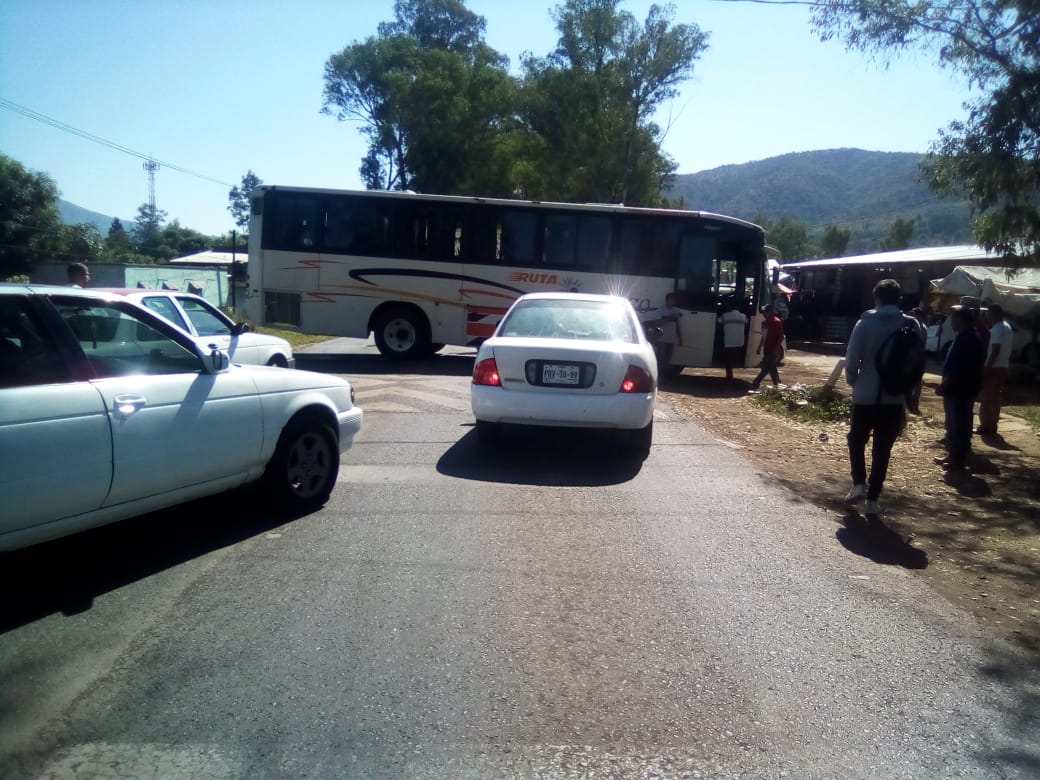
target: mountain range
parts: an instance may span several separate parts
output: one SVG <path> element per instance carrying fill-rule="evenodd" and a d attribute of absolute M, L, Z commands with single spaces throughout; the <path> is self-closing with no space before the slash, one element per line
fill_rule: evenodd
<path fill-rule="evenodd" d="M 63 223 L 69 225 L 86 223 L 96 226 L 102 237 L 106 237 L 113 222 L 114 217 L 102 214 L 82 207 L 68 201 L 58 199 L 58 209 Z M 129 231 L 135 226 L 135 221 L 122 218 L 119 218 L 124 228 Z"/>
<path fill-rule="evenodd" d="M 763 160 L 676 176 L 674 186 L 664 195 L 686 208 L 709 211 L 750 220 L 790 218 L 807 224 L 810 240 L 817 240 L 829 224 L 850 230 L 851 236 L 845 255 L 877 252 L 892 223 L 898 218 L 915 220 L 911 247 L 954 245 L 971 243 L 970 207 L 967 203 L 939 200 L 918 177 L 919 154 L 879 152 L 856 149 L 834 149 L 787 154 Z M 102 236 L 106 236 L 114 218 L 61 200 L 58 207 L 66 225 L 85 222 L 96 225 Z M 119 218 L 128 231 L 135 226 L 134 220 Z"/>
<path fill-rule="evenodd" d="M 729 165 L 698 173 L 678 175 L 667 197 L 681 202 L 682 207 L 724 214 L 749 220 L 790 218 L 807 224 L 810 239 L 816 241 L 829 224 L 851 231 L 846 256 L 881 251 L 880 242 L 896 219 L 914 219 L 911 247 L 955 245 L 971 242 L 970 204 L 940 199 L 918 178 L 921 155 L 910 153 L 878 152 L 855 149 L 834 149 L 789 154 L 738 165 Z"/>

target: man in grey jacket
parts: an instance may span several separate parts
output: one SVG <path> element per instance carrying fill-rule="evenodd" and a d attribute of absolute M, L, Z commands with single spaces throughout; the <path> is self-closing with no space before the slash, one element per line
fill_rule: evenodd
<path fill-rule="evenodd" d="M 888 338 L 904 324 L 904 315 L 897 306 L 901 293 L 899 284 L 893 279 L 884 279 L 874 287 L 875 308 L 865 312 L 852 330 L 847 346 L 845 369 L 846 380 L 853 390 L 850 428 L 847 438 L 853 486 L 844 500 L 851 504 L 866 500 L 865 513 L 869 516 L 881 513 L 878 501 L 886 477 L 893 445 L 904 424 L 905 394 L 892 395 L 882 390 L 876 362 L 878 353 Z M 865 456 L 866 445 L 872 434 L 871 467 L 868 480 Z"/>

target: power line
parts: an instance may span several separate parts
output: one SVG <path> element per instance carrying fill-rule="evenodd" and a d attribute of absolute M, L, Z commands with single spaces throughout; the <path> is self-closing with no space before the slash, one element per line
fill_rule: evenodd
<path fill-rule="evenodd" d="M 152 161 L 166 168 L 191 176 L 230 188 L 237 186 L 211 177 L 153 157 L 67 124 L 0 97 L 0 108 L 4 108 L 49 126 L 108 147 L 115 150 L 138 158 L 145 161 Z"/>

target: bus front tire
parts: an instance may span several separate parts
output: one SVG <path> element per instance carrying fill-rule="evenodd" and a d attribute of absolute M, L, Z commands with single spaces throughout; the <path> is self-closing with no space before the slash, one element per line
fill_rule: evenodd
<path fill-rule="evenodd" d="M 391 359 L 400 360 L 422 358 L 430 355 L 431 342 L 429 325 L 421 311 L 407 307 L 399 306 L 387 309 L 380 314 L 374 325 L 374 335 L 377 348 L 382 355 Z"/>

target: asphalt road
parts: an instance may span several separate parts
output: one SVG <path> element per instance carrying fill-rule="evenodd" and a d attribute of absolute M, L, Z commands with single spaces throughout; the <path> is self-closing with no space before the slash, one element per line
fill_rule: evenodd
<path fill-rule="evenodd" d="M 866 534 L 857 540 L 825 514 L 769 483 L 733 450 L 659 406 L 652 454 L 643 464 L 615 460 L 612 439 L 563 433 L 511 436 L 499 450 L 478 447 L 469 414 L 468 379 L 472 353 L 458 350 L 421 365 L 389 366 L 363 344 L 335 343 L 298 355 L 300 367 L 341 373 L 355 380 L 367 418 L 328 506 L 295 520 L 270 515 L 236 494 L 150 515 L 0 559 L 0 776 L 14 778 L 616 778 L 775 777 L 808 778 L 1037 777 L 1040 773 L 1040 673 L 1025 657 L 988 637 L 898 565 L 883 566 L 851 551 L 855 545 L 883 543 Z"/>

